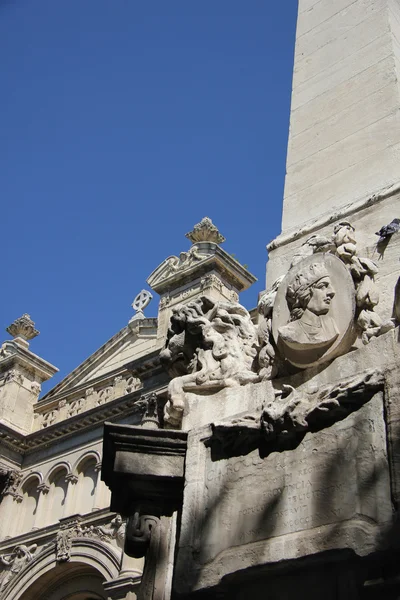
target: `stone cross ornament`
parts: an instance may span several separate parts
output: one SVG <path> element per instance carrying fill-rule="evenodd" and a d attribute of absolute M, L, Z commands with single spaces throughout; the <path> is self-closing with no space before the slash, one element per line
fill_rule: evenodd
<path fill-rule="evenodd" d="M 135 298 L 133 301 L 132 306 L 134 310 L 138 313 L 142 313 L 144 310 L 148 305 L 152 299 L 153 297 L 151 293 L 147 290 L 143 289 Z"/>

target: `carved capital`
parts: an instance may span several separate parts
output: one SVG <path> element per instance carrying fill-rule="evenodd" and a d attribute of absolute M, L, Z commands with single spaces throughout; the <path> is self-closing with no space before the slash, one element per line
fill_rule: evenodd
<path fill-rule="evenodd" d="M 72 484 L 76 484 L 78 480 L 78 476 L 72 473 L 70 473 L 66 475 L 65 478 L 66 481 L 71 483 Z"/>
<path fill-rule="evenodd" d="M 39 485 L 38 484 L 37 488 L 41 493 L 45 495 L 49 492 L 50 488 L 46 483 L 43 483 Z"/>

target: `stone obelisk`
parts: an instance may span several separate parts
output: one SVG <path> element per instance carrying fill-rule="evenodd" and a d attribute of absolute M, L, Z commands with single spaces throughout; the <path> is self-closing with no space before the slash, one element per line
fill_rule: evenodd
<path fill-rule="evenodd" d="M 383 257 L 376 248 L 377 237 L 374 233 L 400 215 L 400 3 L 396 0 L 299 0 L 289 137 L 281 235 L 268 246 L 269 258 L 267 288 L 289 267 L 291 254 L 313 234 L 330 234 L 334 222 L 349 220 L 356 229 L 359 251 L 379 262 L 381 283 L 388 291 L 383 290 L 379 310 L 389 314 L 393 300 L 392 291 L 398 275 L 399 239 L 394 236 Z"/>

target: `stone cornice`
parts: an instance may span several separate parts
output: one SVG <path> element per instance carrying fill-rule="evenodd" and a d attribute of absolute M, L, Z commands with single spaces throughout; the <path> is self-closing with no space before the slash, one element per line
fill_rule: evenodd
<path fill-rule="evenodd" d="M 40 357 L 29 350 L 22 347 L 14 341 L 7 341 L 2 346 L 3 358 L 0 359 L 0 373 L 9 370 L 12 366 L 17 365 L 23 367 L 29 371 L 34 373 L 41 381 L 46 381 L 58 371 L 58 368 Z"/>
<path fill-rule="evenodd" d="M 107 355 L 115 351 L 125 338 L 132 336 L 132 331 L 129 326 L 125 326 L 97 350 L 72 371 L 60 382 L 42 398 L 42 401 L 62 396 L 80 387 L 79 383 L 74 385 L 75 382 L 89 374 L 94 368 L 98 362 L 105 359 Z M 151 318 L 149 319 L 146 318 L 140 321 L 139 332 L 133 332 L 140 337 L 145 337 L 156 338 L 156 333 L 152 331 L 156 328 L 156 319 Z M 84 382 L 83 387 L 87 386 L 90 387 L 96 379 L 96 378 L 91 381 Z M 120 369 L 114 373 L 119 374 Z M 143 332 L 140 331 L 142 328 Z"/>
<path fill-rule="evenodd" d="M 278 248 L 288 244 L 302 237 L 320 229 L 336 221 L 343 219 L 355 213 L 372 206 L 390 197 L 400 193 L 400 183 L 396 183 L 366 198 L 365 197 L 342 207 L 331 213 L 327 213 L 316 219 L 306 223 L 299 228 L 293 229 L 285 233 L 280 235 L 269 243 L 267 246 L 268 253 Z"/>
<path fill-rule="evenodd" d="M 239 292 L 246 290 L 257 280 L 247 269 L 225 251 L 216 244 L 211 242 L 199 242 L 191 247 L 197 250 L 200 258 L 194 262 L 189 262 L 188 266 L 183 265 L 176 268 L 176 270 L 171 272 L 167 270 L 168 262 L 174 259 L 178 260 L 178 257 L 169 257 L 154 270 L 147 280 L 150 287 L 160 294 L 167 292 L 182 286 L 186 283 L 191 282 L 214 270 L 221 274 L 223 282 L 227 282 Z"/>
<path fill-rule="evenodd" d="M 40 447 L 47 446 L 57 440 L 64 439 L 83 431 L 88 431 L 96 428 L 107 420 L 112 421 L 143 410 L 142 404 L 136 406 L 143 392 L 142 388 L 130 394 L 64 420 L 60 422 L 30 434 L 24 435 L 12 429 L 3 423 L 0 423 L 0 443 L 20 454 L 28 454 L 35 451 Z M 166 385 L 160 388 L 151 390 L 158 394 L 166 392 Z"/>

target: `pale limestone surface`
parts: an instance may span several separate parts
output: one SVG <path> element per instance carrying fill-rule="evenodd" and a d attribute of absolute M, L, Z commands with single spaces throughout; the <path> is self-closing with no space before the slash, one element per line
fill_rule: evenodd
<path fill-rule="evenodd" d="M 212 436 L 212 428 L 206 425 L 192 430 L 189 434 L 185 492 L 177 568 L 177 589 L 182 593 L 215 585 L 226 575 L 240 569 L 308 556 L 325 550 L 351 548 L 360 556 L 368 554 L 383 541 L 382 537 L 391 526 L 392 514 L 383 397 L 381 391 L 361 408 L 335 424 L 313 433 L 307 433 L 295 448 L 281 452 L 270 451 L 263 459 L 258 450 L 240 451 L 239 455 L 225 456 L 214 453 L 208 442 Z M 291 384 L 300 392 L 314 392 L 324 386 L 342 382 L 358 373 L 374 369 L 384 355 L 388 386 L 393 377 L 400 357 L 396 330 L 370 341 L 369 345 L 337 359 L 326 368 L 317 367 L 279 381 L 279 385 Z M 243 404 L 248 403 L 250 413 L 269 398 L 273 400 L 274 389 L 270 381 L 242 388 L 250 395 L 242 396 Z M 229 399 L 213 408 L 209 402 L 205 410 L 223 417 L 221 405 L 237 411 L 232 390 L 224 390 Z M 190 408 L 196 410 L 196 403 L 192 401 Z"/>
<path fill-rule="evenodd" d="M 314 218 L 372 192 L 399 181 L 398 168 L 400 153 L 400 119 L 399 114 L 400 88 L 398 83 L 399 54 L 400 8 L 395 0 L 340 0 L 336 2 L 321 0 L 313 4 L 300 0 L 296 39 L 296 47 L 291 110 L 291 124 L 288 150 L 282 230 L 286 231 L 309 220 L 309 207 L 312 202 Z"/>

